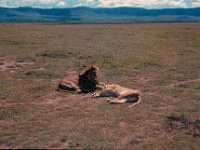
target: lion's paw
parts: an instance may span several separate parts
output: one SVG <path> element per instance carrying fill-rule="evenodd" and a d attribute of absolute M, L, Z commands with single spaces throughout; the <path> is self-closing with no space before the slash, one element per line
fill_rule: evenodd
<path fill-rule="evenodd" d="M 93 98 L 97 97 L 97 93 L 93 93 L 92 95 L 92 99 Z"/>

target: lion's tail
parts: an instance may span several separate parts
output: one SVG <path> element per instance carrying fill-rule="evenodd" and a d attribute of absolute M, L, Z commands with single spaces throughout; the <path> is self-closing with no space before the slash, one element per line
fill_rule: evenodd
<path fill-rule="evenodd" d="M 131 108 L 140 103 L 141 101 L 141 96 L 139 96 L 137 102 L 136 102 L 130 106 L 129 107 Z"/>

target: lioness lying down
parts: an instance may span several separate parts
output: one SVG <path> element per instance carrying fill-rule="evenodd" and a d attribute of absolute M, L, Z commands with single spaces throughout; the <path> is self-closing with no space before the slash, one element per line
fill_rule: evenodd
<path fill-rule="evenodd" d="M 117 104 L 128 103 L 126 102 L 131 103 L 135 103 L 130 106 L 131 107 L 132 107 L 139 103 L 141 100 L 140 96 L 140 92 L 137 90 L 135 90 L 123 87 L 119 85 L 115 84 L 110 84 L 112 85 L 105 85 L 105 87 L 101 92 L 97 93 L 93 93 L 92 96 L 93 98 L 104 97 L 115 97 L 115 98 L 111 100 L 109 99 L 106 100 L 111 104 Z"/>

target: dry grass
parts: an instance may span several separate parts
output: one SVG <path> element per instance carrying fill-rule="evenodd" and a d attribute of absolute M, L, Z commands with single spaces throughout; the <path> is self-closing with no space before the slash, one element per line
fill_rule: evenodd
<path fill-rule="evenodd" d="M 116 149 L 198 149 L 200 146 L 200 138 L 187 133 L 191 131 L 184 127 L 184 121 L 175 122 L 170 122 L 170 129 L 178 124 L 182 123 L 180 132 L 169 132 L 166 128 L 166 122 L 167 118 L 181 118 L 183 115 L 185 119 L 190 118 L 189 123 L 196 122 L 195 127 L 192 126 L 192 131 L 199 132 L 200 100 L 200 50 L 200 28 L 199 24 L 149 24 L 115 25 L 66 25 L 22 24 L 0 24 L 0 66 L 9 61 L 24 62 L 32 62 L 29 64 L 18 67 L 14 66 L 0 71 L 0 148 L 64 148 L 107 149 L 111 148 Z M 68 75 L 74 77 L 75 74 L 81 70 L 83 66 L 94 62 L 101 69 L 101 81 L 112 83 L 114 82 L 127 87 L 138 89 L 142 91 L 142 102 L 132 109 L 128 108 L 129 104 L 119 105 L 108 105 L 104 99 L 91 99 L 91 94 L 86 94 L 76 95 L 72 93 L 61 93 L 54 90 L 58 79 Z"/>

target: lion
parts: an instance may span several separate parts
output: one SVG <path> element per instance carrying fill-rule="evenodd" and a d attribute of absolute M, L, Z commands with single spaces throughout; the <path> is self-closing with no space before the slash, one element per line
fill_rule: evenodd
<path fill-rule="evenodd" d="M 140 93 L 138 90 L 134 90 L 129 88 L 123 87 L 119 85 L 115 84 L 111 84 L 107 85 L 105 83 L 99 82 L 99 68 L 96 66 L 92 64 L 85 68 L 79 75 L 79 79 L 77 80 L 73 80 L 66 78 L 65 78 L 59 82 L 58 86 L 58 90 L 70 91 L 74 91 L 78 93 L 84 93 L 93 92 L 97 90 L 101 90 L 101 91 L 97 93 L 93 93 L 92 96 L 93 98 L 104 97 L 114 97 L 114 99 L 110 100 L 111 99 L 106 100 L 111 104 L 120 104 L 129 102 L 130 103 L 135 103 L 130 106 L 131 107 L 132 107 L 139 103 L 140 103 L 141 99 L 140 97 Z"/>
<path fill-rule="evenodd" d="M 74 91 L 78 93 L 84 93 L 93 92 L 97 89 L 102 89 L 102 86 L 100 82 L 99 84 L 99 68 L 93 64 L 91 64 L 82 71 L 79 75 L 78 82 L 77 80 L 73 80 L 66 78 L 62 79 L 59 83 L 58 86 L 58 90 L 70 91 Z"/>
<path fill-rule="evenodd" d="M 111 84 L 109 85 L 105 85 L 104 89 L 98 93 L 93 93 L 92 96 L 93 98 L 104 97 L 114 97 L 114 99 L 110 100 L 111 99 L 107 99 L 107 103 L 108 102 L 111 104 L 116 104 L 131 103 L 135 103 L 130 106 L 131 107 L 132 107 L 139 103 L 140 103 L 141 99 L 140 96 L 140 92 L 138 90 L 134 90 L 129 88 L 123 87 L 119 85 L 115 84 Z"/>

